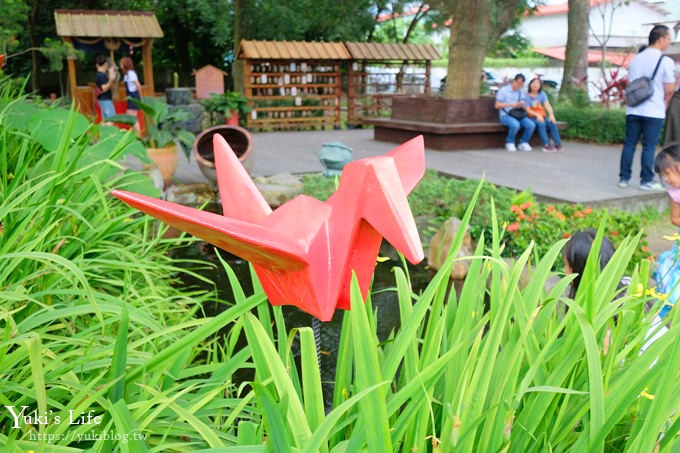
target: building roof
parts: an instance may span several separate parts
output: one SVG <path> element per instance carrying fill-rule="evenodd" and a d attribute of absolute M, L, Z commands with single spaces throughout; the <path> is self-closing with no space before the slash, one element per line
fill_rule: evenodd
<path fill-rule="evenodd" d="M 244 59 L 269 60 L 347 60 L 352 58 L 343 43 L 331 42 L 313 42 L 291 41 L 266 41 L 242 40 L 240 46 L 238 57 Z"/>
<path fill-rule="evenodd" d="M 228 73 L 219 68 L 213 65 L 209 64 L 206 65 L 193 71 L 192 74 L 193 75 L 203 72 L 207 70 L 212 71 L 217 71 L 222 72 L 225 76 Z"/>
<path fill-rule="evenodd" d="M 626 67 L 635 54 L 629 53 L 607 52 L 605 56 L 605 60 L 615 65 Z M 566 53 L 566 47 L 552 47 L 550 48 L 534 48 L 533 50 L 538 53 L 545 55 L 549 57 L 564 61 Z M 588 50 L 588 63 L 599 63 L 602 59 L 602 55 L 601 51 L 595 50 Z"/>
<path fill-rule="evenodd" d="M 163 32 L 153 12 L 147 11 L 117 11 L 95 10 L 54 10 L 57 35 L 67 37 L 100 37 L 123 38 L 158 38 L 163 37 Z"/>
<path fill-rule="evenodd" d="M 433 45 L 391 43 L 393 44 L 371 43 L 361 43 L 351 42 L 345 44 L 349 53 L 353 59 L 358 60 L 386 61 L 393 60 L 410 60 L 429 61 L 439 59 L 440 57 L 439 53 Z"/>

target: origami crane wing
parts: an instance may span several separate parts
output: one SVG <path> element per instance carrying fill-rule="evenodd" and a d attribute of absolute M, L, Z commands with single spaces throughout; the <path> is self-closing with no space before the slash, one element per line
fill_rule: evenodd
<path fill-rule="evenodd" d="M 224 216 L 260 224 L 272 211 L 270 207 L 237 157 L 222 135 L 216 133 L 213 137 L 213 147 L 218 186 Z"/>
<path fill-rule="evenodd" d="M 302 244 L 291 239 L 280 232 L 264 226 L 226 217 L 216 214 L 125 191 L 114 190 L 113 195 L 135 208 L 180 230 L 187 232 L 248 261 L 275 271 L 289 271 L 300 270 L 308 265 L 304 257 L 306 251 Z"/>

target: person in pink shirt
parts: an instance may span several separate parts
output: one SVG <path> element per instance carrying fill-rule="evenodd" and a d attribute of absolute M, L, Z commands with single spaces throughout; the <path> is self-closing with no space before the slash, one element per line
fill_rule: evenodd
<path fill-rule="evenodd" d="M 656 156 L 654 170 L 664 182 L 670 198 L 670 220 L 673 225 L 680 227 L 680 143 L 676 143 L 666 147 Z"/>

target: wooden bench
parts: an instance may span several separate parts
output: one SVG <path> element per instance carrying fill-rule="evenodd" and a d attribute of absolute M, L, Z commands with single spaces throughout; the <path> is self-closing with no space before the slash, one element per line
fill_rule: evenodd
<path fill-rule="evenodd" d="M 396 96 L 392 102 L 392 113 L 390 118 L 364 118 L 363 123 L 374 126 L 374 140 L 401 143 L 418 135 L 423 135 L 426 147 L 439 150 L 460 150 L 498 148 L 504 147 L 507 128 L 499 122 L 498 110 L 494 108 L 495 99 L 487 97 L 477 99 L 451 100 L 435 97 L 418 97 Z M 542 145 L 535 131 L 531 143 L 536 146 Z M 562 129 L 566 128 L 566 123 L 558 121 L 558 127 Z"/>

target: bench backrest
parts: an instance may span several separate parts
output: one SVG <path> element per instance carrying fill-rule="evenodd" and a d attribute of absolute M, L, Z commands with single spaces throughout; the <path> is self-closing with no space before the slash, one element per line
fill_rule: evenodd
<path fill-rule="evenodd" d="M 395 96 L 392 101 L 392 119 L 454 124 L 461 123 L 498 122 L 498 110 L 494 108 L 495 98 L 491 97 L 482 97 L 478 99 L 464 99 L 452 100 L 435 97 L 428 98 L 428 102 L 422 102 L 422 97 L 408 96 Z"/>

